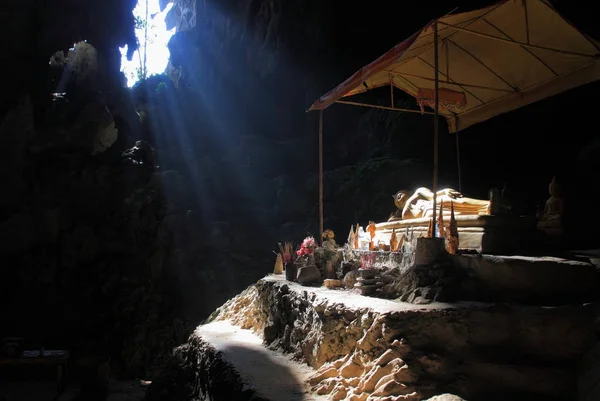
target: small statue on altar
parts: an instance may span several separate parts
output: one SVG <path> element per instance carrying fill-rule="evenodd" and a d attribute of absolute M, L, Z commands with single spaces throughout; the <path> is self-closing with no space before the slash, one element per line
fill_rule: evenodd
<path fill-rule="evenodd" d="M 560 220 L 563 214 L 564 210 L 564 204 L 562 196 L 561 189 L 555 177 L 554 176 L 549 186 L 549 190 L 550 198 L 546 201 L 543 213 L 540 220 Z"/>
<path fill-rule="evenodd" d="M 322 241 L 325 242 L 331 240 L 335 242 L 335 233 L 330 229 L 326 229 L 322 234 Z"/>
<path fill-rule="evenodd" d="M 334 264 L 338 259 L 338 255 L 337 250 L 338 246 L 335 240 L 335 234 L 332 229 L 327 229 L 321 234 L 322 240 L 322 244 L 321 248 L 316 251 L 320 254 L 323 267 L 323 274 L 326 279 L 335 279 L 335 274 Z"/>
<path fill-rule="evenodd" d="M 356 224 L 356 230 L 354 226 L 355 225 L 351 225 L 351 229 L 347 239 L 348 245 L 350 249 L 358 249 L 359 247 L 359 232 L 360 228 L 359 224 Z"/>
<path fill-rule="evenodd" d="M 400 191 L 393 196 L 395 205 L 398 209 L 389 220 L 403 220 L 427 217 L 431 217 L 433 213 L 433 203 L 434 193 L 426 188 L 422 187 L 411 193 L 404 190 Z M 490 215 L 490 201 L 465 197 L 459 192 L 453 189 L 449 188 L 437 191 L 436 195 L 437 203 L 454 203 L 455 214 L 464 215 Z M 445 210 L 444 212 L 447 216 L 450 212 Z"/>
<path fill-rule="evenodd" d="M 367 231 L 370 235 L 369 249 L 370 251 L 374 251 L 375 249 L 375 245 L 374 240 L 376 233 L 376 229 L 377 231 L 376 225 L 374 221 L 369 221 L 369 223 L 367 227 Z"/>
<path fill-rule="evenodd" d="M 347 238 L 347 243 L 349 248 L 351 249 L 355 249 L 354 246 L 354 245 L 356 234 L 354 231 L 354 225 L 351 225 L 351 228 Z"/>
<path fill-rule="evenodd" d="M 399 242 L 396 234 L 395 227 L 392 231 L 391 237 L 390 240 L 390 251 L 393 252 L 397 252 L 399 248 Z"/>

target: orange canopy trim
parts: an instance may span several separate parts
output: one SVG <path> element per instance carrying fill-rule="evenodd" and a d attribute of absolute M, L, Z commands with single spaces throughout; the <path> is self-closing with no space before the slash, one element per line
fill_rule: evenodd
<path fill-rule="evenodd" d="M 446 88 L 440 88 L 438 91 L 440 99 L 438 103 L 440 108 L 447 111 L 457 113 L 464 109 L 466 105 L 466 98 L 465 93 Z M 435 93 L 434 89 L 424 88 L 420 88 L 417 92 L 417 102 L 422 112 L 424 112 L 424 106 L 427 106 L 433 109 L 435 106 Z"/>
<path fill-rule="evenodd" d="M 582 33 L 559 14 L 547 0 L 505 0 L 485 8 L 462 13 L 446 15 L 433 21 L 374 61 L 361 69 L 328 93 L 319 98 L 308 110 L 323 110 L 343 98 L 376 88 L 391 85 L 411 95 L 424 106 L 431 107 L 436 74 L 434 67 L 434 50 L 437 45 L 439 66 L 437 74 L 440 94 L 440 115 L 446 118 L 450 132 L 455 132 L 504 113 L 568 90 L 600 79 L 600 44 Z M 438 43 L 434 43 L 434 28 L 438 29 Z"/>

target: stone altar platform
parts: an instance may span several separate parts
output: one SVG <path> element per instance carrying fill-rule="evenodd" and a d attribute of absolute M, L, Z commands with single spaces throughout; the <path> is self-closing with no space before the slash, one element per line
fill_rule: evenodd
<path fill-rule="evenodd" d="M 574 304 L 594 301 L 600 297 L 600 273 L 594 263 L 552 257 L 505 256 L 499 255 L 449 255 L 451 263 L 457 268 L 463 271 L 477 283 L 479 299 L 483 299 L 541 305 Z"/>
<path fill-rule="evenodd" d="M 265 354 L 275 364 L 291 357 L 305 369 L 291 380 L 294 389 L 305 388 L 304 401 L 323 395 L 329 400 L 376 401 L 422 400 L 445 393 L 457 394 L 467 400 L 518 400 L 575 401 L 577 397 L 578 364 L 594 337 L 594 322 L 598 307 L 593 304 L 551 307 L 466 302 L 419 305 L 365 297 L 350 291 L 330 290 L 320 287 L 305 287 L 285 281 L 282 277 L 269 275 L 223 305 L 176 351 L 173 363 L 166 368 L 163 377 L 154 380 L 148 392 L 148 401 L 191 400 L 209 396 L 214 400 L 294 400 L 301 395 L 295 390 L 284 398 L 254 391 L 262 382 L 283 380 L 294 369 L 284 364 L 280 371 L 267 370 L 268 375 L 262 375 L 261 360 Z M 249 361 L 244 359 L 240 341 L 244 342 L 259 363 L 248 372 Z"/>
<path fill-rule="evenodd" d="M 460 249 L 474 250 L 482 253 L 497 254 L 511 254 L 524 253 L 539 248 L 542 244 L 543 235 L 537 228 L 537 219 L 533 217 L 528 217 L 476 215 L 457 215 L 456 219 L 459 233 Z M 399 220 L 377 223 L 375 242 L 381 240 L 388 244 L 394 228 L 397 236 L 404 235 L 412 239 L 427 235 L 430 218 L 417 218 L 419 219 Z M 449 217 L 445 217 L 445 223 L 449 222 Z"/>

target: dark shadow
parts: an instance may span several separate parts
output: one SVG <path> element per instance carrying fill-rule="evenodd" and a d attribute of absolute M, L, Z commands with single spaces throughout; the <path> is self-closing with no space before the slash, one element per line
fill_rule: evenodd
<path fill-rule="evenodd" d="M 116 401 L 141 401 L 144 397 L 146 383 L 140 380 L 116 381 L 111 378 L 110 360 L 101 358 L 80 358 L 67 362 L 63 369 L 65 381 L 59 381 L 57 375 L 57 366 L 49 363 L 41 364 L 13 364 L 5 363 L 0 365 L 0 401 L 103 401 L 109 398 Z"/>
<path fill-rule="evenodd" d="M 218 351 L 206 346 L 204 341 L 193 341 L 179 348 L 171 362 L 165 368 L 162 375 L 153 381 L 146 394 L 146 401 L 186 401 L 192 399 L 210 399 L 214 401 L 250 401 L 271 400 L 301 401 L 307 399 L 302 384 L 286 364 L 265 347 L 258 348 L 239 346 L 229 346 Z"/>
<path fill-rule="evenodd" d="M 26 401 L 30 400 L 49 401 L 59 399 L 60 392 L 58 380 L 56 380 L 56 366 L 50 365 L 36 365 L 32 364 L 22 365 L 4 363 L 0 365 L 0 401 Z"/>

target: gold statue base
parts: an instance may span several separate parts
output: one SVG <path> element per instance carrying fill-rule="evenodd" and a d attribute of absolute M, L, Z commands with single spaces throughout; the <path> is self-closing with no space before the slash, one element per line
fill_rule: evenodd
<path fill-rule="evenodd" d="M 540 231 L 537 228 L 537 218 L 528 216 L 465 215 L 455 215 L 459 236 L 459 249 L 473 250 L 483 253 L 503 254 L 507 255 L 526 251 L 538 245 Z M 407 231 L 412 232 L 413 238 L 426 237 L 430 218 L 417 218 L 384 222 L 376 224 L 376 236 L 374 242 L 381 241 L 388 244 L 394 228 L 397 237 L 406 235 Z"/>

